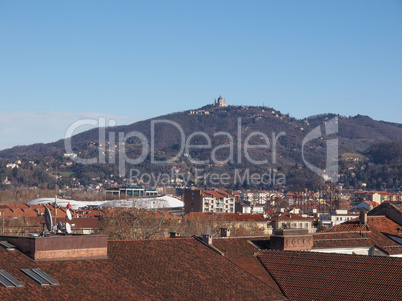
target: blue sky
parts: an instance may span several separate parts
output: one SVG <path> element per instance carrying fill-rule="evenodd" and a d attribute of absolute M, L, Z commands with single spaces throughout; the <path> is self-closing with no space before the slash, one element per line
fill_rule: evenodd
<path fill-rule="evenodd" d="M 393 0 L 383 1 L 183 1 L 4 1 L 0 1 L 0 102 L 0 149 L 16 145 L 55 141 L 63 137 L 68 125 L 81 118 L 94 118 L 101 116 L 116 120 L 117 124 L 128 124 L 138 120 L 178 111 L 197 108 L 211 102 L 221 94 L 231 105 L 267 105 L 298 118 L 321 113 L 338 113 L 346 116 L 360 114 L 368 115 L 375 119 L 402 123 L 402 1 Z"/>

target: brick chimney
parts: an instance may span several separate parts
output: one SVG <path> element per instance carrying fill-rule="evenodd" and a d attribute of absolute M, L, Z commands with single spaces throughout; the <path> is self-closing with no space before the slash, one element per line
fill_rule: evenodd
<path fill-rule="evenodd" d="M 313 246 L 313 234 L 309 233 L 307 229 L 279 229 L 274 231 L 274 235 L 271 235 L 270 240 L 270 245 L 271 249 L 280 250 L 303 251 L 310 251 Z"/>
<path fill-rule="evenodd" d="M 212 245 L 213 240 L 212 235 L 207 234 L 203 234 L 202 236 L 202 240 L 205 244 Z"/>
<path fill-rule="evenodd" d="M 360 223 L 360 224 L 365 225 L 367 225 L 367 211 L 363 209 L 363 210 L 360 211 L 360 217 L 359 215 Z"/>
<path fill-rule="evenodd" d="M 226 228 L 220 228 L 220 231 L 221 237 L 230 237 L 230 230 Z"/>

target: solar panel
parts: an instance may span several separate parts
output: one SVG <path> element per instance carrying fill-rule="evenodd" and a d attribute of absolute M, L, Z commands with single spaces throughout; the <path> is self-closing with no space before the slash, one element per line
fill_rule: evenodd
<path fill-rule="evenodd" d="M 4 270 L 0 270 L 0 283 L 4 285 L 4 286 L 8 288 L 13 287 L 24 287 L 24 285 L 20 282 L 17 280 L 7 272 Z"/>
<path fill-rule="evenodd" d="M 35 269 L 21 269 L 22 273 L 23 272 L 37 282 L 42 286 L 53 285 L 58 285 L 60 284 L 51 277 L 42 271 L 38 268 L 33 268 Z"/>

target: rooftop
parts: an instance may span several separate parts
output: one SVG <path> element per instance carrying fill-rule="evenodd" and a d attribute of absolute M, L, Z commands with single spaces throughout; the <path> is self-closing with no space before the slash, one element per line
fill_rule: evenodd
<path fill-rule="evenodd" d="M 399 300 L 402 295 L 402 276 L 401 272 L 402 266 L 402 259 L 396 258 L 326 253 L 284 251 L 280 252 L 272 251 L 264 251 L 257 256 L 279 285 L 286 296 L 291 300 L 299 301 L 324 300 Z"/>
<path fill-rule="evenodd" d="M 390 237 L 394 236 L 398 237 L 402 226 L 389 218 L 388 217 L 379 215 L 380 216 L 367 216 L 367 224 L 361 224 L 359 218 L 340 224 L 328 229 L 315 234 L 314 239 L 321 239 L 321 242 L 316 241 L 315 246 L 321 246 L 326 245 L 327 247 L 340 245 L 341 241 L 333 240 L 332 243 L 328 241 L 324 244 L 322 240 L 324 237 L 328 238 L 333 237 L 344 238 L 344 244 L 347 245 L 356 244 L 360 245 L 362 244 L 367 245 L 370 240 L 371 245 L 378 247 L 390 255 L 395 254 L 402 254 L 402 245 Z M 370 239 L 365 242 L 363 242 L 361 238 L 365 238 Z M 354 236 L 356 242 L 352 242 Z M 334 236 L 330 234 L 336 234 L 339 236 Z M 358 243 L 357 240 L 361 240 Z"/>
<path fill-rule="evenodd" d="M 24 300 L 28 297 L 37 300 L 190 300 L 286 300 L 283 295 L 266 283 L 243 269 L 194 238 L 176 238 L 178 239 L 155 240 L 108 241 L 108 260 L 43 261 L 39 262 L 34 261 L 19 251 L 8 251 L 0 246 L 0 266 L 25 286 L 20 288 L 6 288 L 0 284 L 0 300 Z M 24 274 L 20 269 L 31 269 L 39 268 L 59 283 L 59 285 L 50 287 L 43 287 Z"/>

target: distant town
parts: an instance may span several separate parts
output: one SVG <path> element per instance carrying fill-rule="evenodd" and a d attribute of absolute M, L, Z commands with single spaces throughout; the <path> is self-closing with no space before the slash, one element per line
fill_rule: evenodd
<path fill-rule="evenodd" d="M 352 150 L 352 140 L 342 141 L 344 149 L 336 158 L 337 174 L 330 173 L 331 166 L 323 170 L 308 163 L 321 161 L 325 145 L 321 138 L 317 145 L 308 147 L 307 157 L 296 155 L 302 139 L 290 141 L 284 133 L 273 135 L 271 140 L 256 130 L 260 121 L 279 120 L 293 134 L 316 130 L 321 122 L 326 126 L 338 126 L 338 122 L 360 126 L 354 119 L 322 115 L 310 120 L 298 121 L 266 107 L 230 107 L 221 96 L 205 108 L 180 113 L 175 120 L 186 118 L 197 119 L 201 128 L 213 124 L 214 119 L 226 118 L 240 129 L 238 135 L 242 135 L 241 122 L 254 132 L 248 136 L 280 144 L 278 151 L 272 146 L 266 154 L 257 149 L 269 145 L 237 142 L 236 147 L 245 149 L 232 154 L 233 130 L 227 129 L 223 140 L 205 153 L 197 150 L 211 146 L 199 140 L 189 143 L 196 151 L 189 150 L 177 144 L 159 146 L 159 150 L 142 157 L 142 161 L 136 165 L 126 154 L 127 149 L 134 150 L 140 146 L 137 140 L 116 143 L 92 141 L 93 132 L 84 133 L 79 144 L 70 152 L 62 151 L 59 144 L 25 147 L 0 153 L 0 198 L 1 244 L 0 295 L 19 301 L 32 293 L 39 299 L 57 299 L 62 294 L 76 299 L 91 292 L 95 299 L 121 300 L 399 300 L 402 293 L 400 272 L 402 265 L 402 197 L 400 177 L 401 144 L 397 141 L 375 144 L 362 152 L 369 140 Z M 125 156 L 123 164 L 111 164 L 117 151 Z M 161 129 L 155 136 L 165 140 L 168 135 Z M 110 129 L 103 129 L 105 137 L 116 134 Z M 218 149 L 229 149 L 218 158 Z M 199 137 L 215 137 L 207 131 Z M 268 156 L 272 162 L 261 164 Z M 247 151 L 256 145 L 257 152 Z M 383 282 L 384 273 L 390 276 Z M 204 158 L 215 159 L 212 163 Z"/>

